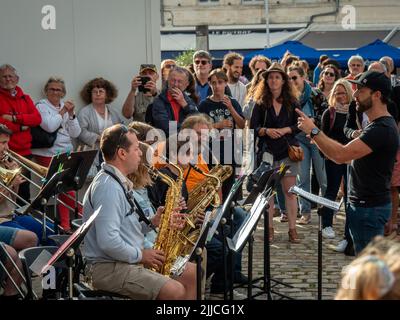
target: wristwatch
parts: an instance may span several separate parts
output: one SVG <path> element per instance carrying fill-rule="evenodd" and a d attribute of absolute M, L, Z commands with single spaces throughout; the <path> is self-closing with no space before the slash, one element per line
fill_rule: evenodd
<path fill-rule="evenodd" d="M 320 129 L 319 129 L 316 127 L 315 127 L 311 130 L 310 135 L 310 136 L 313 140 L 314 137 L 320 133 Z"/>

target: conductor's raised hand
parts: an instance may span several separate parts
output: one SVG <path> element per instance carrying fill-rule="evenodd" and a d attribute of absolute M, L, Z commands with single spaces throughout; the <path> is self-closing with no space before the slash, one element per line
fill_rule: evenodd
<path fill-rule="evenodd" d="M 298 121 L 297 125 L 299 129 L 308 135 L 310 134 L 312 129 L 316 127 L 316 126 L 313 121 L 313 120 L 303 113 L 300 109 L 296 108 L 295 110 L 298 115 Z"/>

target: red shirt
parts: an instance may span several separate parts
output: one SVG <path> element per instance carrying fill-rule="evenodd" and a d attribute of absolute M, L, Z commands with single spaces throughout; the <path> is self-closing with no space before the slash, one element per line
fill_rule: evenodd
<path fill-rule="evenodd" d="M 177 103 L 175 99 L 173 99 L 173 98 L 169 91 L 167 91 L 167 98 L 170 103 L 174 113 L 174 117 L 175 121 L 179 122 L 179 114 L 182 107 Z"/>
<path fill-rule="evenodd" d="M 22 131 L 22 126 L 34 127 L 40 125 L 41 121 L 41 116 L 39 112 L 36 108 L 31 98 L 27 95 L 25 95 L 20 87 L 16 87 L 16 95 L 12 96 L 9 92 L 3 89 L 0 89 L 0 119 L 0 123 L 6 125 L 13 133 L 10 138 L 9 145 L 10 149 L 23 156 L 31 155 L 31 143 L 32 137 L 30 131 L 31 129 Z M 12 122 L 2 119 L 1 115 L 14 115 L 16 122 Z"/>

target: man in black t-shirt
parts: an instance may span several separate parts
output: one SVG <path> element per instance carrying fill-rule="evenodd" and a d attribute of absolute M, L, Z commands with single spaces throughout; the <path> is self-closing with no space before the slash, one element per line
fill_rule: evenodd
<path fill-rule="evenodd" d="M 363 130 L 360 136 L 346 145 L 341 144 L 325 136 L 306 115 L 299 110 L 296 110 L 299 115 L 298 122 L 298 127 L 310 137 L 326 157 L 337 163 L 345 163 L 351 161 L 349 181 L 349 189 L 347 211 L 347 217 L 356 253 L 360 252 L 375 236 L 384 234 L 384 226 L 391 214 L 391 202 L 390 183 L 399 141 L 399 137 L 396 122 L 387 110 L 388 97 L 391 91 L 391 84 L 389 79 L 382 73 L 374 71 L 367 71 L 356 80 L 348 80 L 357 85 L 357 91 L 353 94 L 357 104 L 357 111 L 365 112 L 370 122 Z"/>

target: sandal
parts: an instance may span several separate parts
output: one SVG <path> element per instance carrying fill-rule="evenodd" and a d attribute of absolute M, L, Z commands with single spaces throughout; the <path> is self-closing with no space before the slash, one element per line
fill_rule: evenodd
<path fill-rule="evenodd" d="M 303 225 L 307 225 L 311 223 L 311 214 L 307 215 L 303 215 L 300 219 L 298 223 L 298 224 Z"/>
<path fill-rule="evenodd" d="M 280 222 L 283 223 L 288 222 L 288 218 L 286 214 L 284 213 L 282 213 L 280 218 Z"/>
<path fill-rule="evenodd" d="M 274 228 L 269 228 L 269 241 L 270 243 L 273 242 L 274 238 Z"/>
<path fill-rule="evenodd" d="M 292 243 L 296 244 L 300 243 L 300 238 L 298 236 L 296 229 L 289 229 L 288 236 L 289 234 L 289 242 Z"/>

